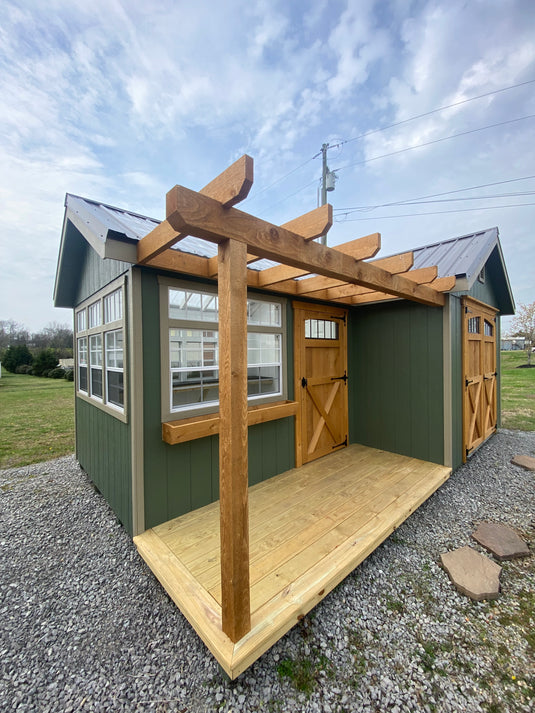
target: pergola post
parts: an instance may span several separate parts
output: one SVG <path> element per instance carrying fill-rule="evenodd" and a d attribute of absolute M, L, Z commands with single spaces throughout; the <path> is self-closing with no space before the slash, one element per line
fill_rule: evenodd
<path fill-rule="evenodd" d="M 247 246 L 235 240 L 225 240 L 218 246 L 219 345 L 219 391 L 220 413 L 219 455 L 220 511 L 221 580 L 222 596 L 222 629 L 233 642 L 238 642 L 250 629 L 249 533 L 248 510 L 248 445 L 247 402 Z"/>

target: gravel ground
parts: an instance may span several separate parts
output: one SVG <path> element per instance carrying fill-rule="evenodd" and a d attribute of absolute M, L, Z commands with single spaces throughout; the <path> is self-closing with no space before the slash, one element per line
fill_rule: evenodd
<path fill-rule="evenodd" d="M 0 472 L 0 710 L 13 711 L 326 711 L 463 711 L 535 711 L 535 557 L 503 563 L 501 597 L 494 602 L 476 603 L 457 593 L 438 564 L 440 553 L 468 544 L 482 551 L 469 536 L 479 521 L 491 520 L 512 525 L 535 548 L 535 474 L 509 464 L 514 454 L 535 455 L 535 433 L 502 431 L 489 442 L 326 599 L 235 682 L 229 681 L 142 561 L 123 528 L 72 457 Z"/>

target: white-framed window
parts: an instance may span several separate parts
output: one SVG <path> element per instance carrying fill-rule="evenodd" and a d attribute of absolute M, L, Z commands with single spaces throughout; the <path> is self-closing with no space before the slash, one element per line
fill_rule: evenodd
<path fill-rule="evenodd" d="M 161 294 L 163 374 L 167 375 L 162 386 L 162 416 L 163 420 L 217 411 L 219 400 L 219 366 L 218 301 L 217 292 L 210 287 L 174 284 L 162 279 L 160 288 Z M 258 297 L 254 295 L 247 300 L 247 321 L 248 397 L 251 402 L 281 400 L 285 392 L 284 364 L 285 360 L 285 344 L 284 303 L 282 299 Z"/>
<path fill-rule="evenodd" d="M 87 336 L 77 337 L 77 358 L 78 362 L 77 366 L 78 384 L 78 390 L 87 393 L 88 391 L 88 383 L 87 368 L 88 364 L 87 357 Z"/>
<path fill-rule="evenodd" d="M 77 352 L 76 387 L 77 395 L 126 422 L 125 407 L 125 328 L 124 303 L 125 281 L 123 277 L 102 290 L 77 308 L 75 317 Z"/>
<path fill-rule="evenodd" d="M 101 326 L 101 300 L 89 305 L 88 310 L 88 327 L 89 329 Z"/>

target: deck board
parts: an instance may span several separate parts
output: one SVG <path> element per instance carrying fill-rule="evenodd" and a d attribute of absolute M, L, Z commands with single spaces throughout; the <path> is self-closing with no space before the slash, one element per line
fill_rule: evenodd
<path fill-rule="evenodd" d="M 215 503 L 153 528 L 134 539 L 140 553 L 229 676 L 236 677 L 262 654 L 357 566 L 449 477 L 451 470 L 443 466 L 358 445 L 354 445 L 249 488 L 250 528 L 250 573 L 252 630 L 234 645 L 221 631 L 221 593 L 219 539 L 219 504 Z"/>

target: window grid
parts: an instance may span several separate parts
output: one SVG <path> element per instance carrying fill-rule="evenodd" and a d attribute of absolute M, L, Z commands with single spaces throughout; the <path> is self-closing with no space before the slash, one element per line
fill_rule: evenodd
<path fill-rule="evenodd" d="M 168 287 L 168 316 L 170 320 L 168 341 L 170 381 L 170 409 L 172 413 L 217 405 L 219 400 L 218 339 L 218 302 L 216 294 L 182 288 Z M 282 394 L 282 303 L 262 300 L 247 299 L 247 311 L 248 395 L 250 399 L 272 397 Z"/>
<path fill-rule="evenodd" d="M 124 412 L 125 405 L 124 380 L 124 329 L 121 323 L 120 329 L 117 324 L 123 321 L 123 285 L 113 291 L 103 295 L 92 303 L 76 312 L 77 340 L 77 374 L 78 378 L 77 391 L 83 395 L 106 407 L 111 407 L 112 412 Z M 101 318 L 104 314 L 104 324 Z"/>

